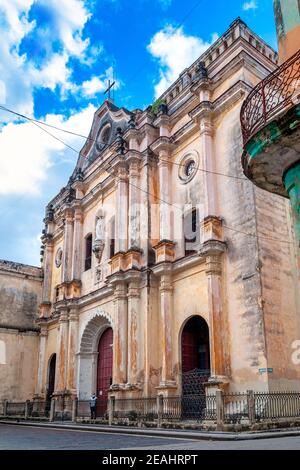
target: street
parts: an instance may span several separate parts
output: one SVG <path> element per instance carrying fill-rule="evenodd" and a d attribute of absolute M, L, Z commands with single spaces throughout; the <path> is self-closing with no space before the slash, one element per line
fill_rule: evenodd
<path fill-rule="evenodd" d="M 68 430 L 52 429 L 47 429 L 40 427 L 31 427 L 19 425 L 8 425 L 0 423 L 0 450 L 111 450 L 118 449 L 135 450 L 139 449 L 154 450 L 300 450 L 300 436 L 253 440 L 239 441 L 218 441 L 196 440 L 130 435 Z"/>

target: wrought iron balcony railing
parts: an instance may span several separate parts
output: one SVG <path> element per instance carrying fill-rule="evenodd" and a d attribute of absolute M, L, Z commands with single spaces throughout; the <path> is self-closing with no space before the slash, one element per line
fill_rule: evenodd
<path fill-rule="evenodd" d="M 241 113 L 241 122 L 244 145 L 249 141 L 249 139 L 270 122 L 281 112 L 290 108 L 300 102 L 300 50 L 285 62 L 256 86 L 249 94 L 242 106 Z"/>

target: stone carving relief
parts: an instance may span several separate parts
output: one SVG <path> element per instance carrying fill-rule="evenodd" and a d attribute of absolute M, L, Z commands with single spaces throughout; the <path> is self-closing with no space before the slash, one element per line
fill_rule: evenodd
<path fill-rule="evenodd" d="M 99 264 L 100 264 L 105 245 L 106 232 L 105 227 L 105 215 L 103 211 L 99 210 L 96 216 L 95 229 L 95 234 L 93 248 L 93 252 L 95 255 L 97 259 Z"/>

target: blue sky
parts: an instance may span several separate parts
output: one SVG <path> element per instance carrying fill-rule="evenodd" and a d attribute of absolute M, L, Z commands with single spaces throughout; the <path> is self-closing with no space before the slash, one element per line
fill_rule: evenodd
<path fill-rule="evenodd" d="M 0 103 L 19 112 L 84 135 L 88 134 L 93 114 L 103 101 L 103 93 L 114 66 L 116 82 L 115 98 L 116 104 L 130 109 L 146 107 L 174 81 L 181 71 L 190 64 L 219 36 L 224 32 L 238 15 L 271 45 L 276 48 L 276 39 L 272 5 L 272 0 L 201 0 L 42 0 L 0 0 Z M 45 204 L 66 184 L 78 156 L 31 123 L 19 119 L 0 110 L 0 258 L 31 264 L 39 264 L 40 237 Z M 52 131 L 60 138 L 79 151 L 85 141 L 81 138 L 70 136 L 64 133 Z"/>

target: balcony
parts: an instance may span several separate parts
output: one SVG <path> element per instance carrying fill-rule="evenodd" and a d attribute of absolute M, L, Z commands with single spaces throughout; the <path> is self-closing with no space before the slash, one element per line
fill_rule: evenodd
<path fill-rule="evenodd" d="M 242 162 L 245 175 L 259 187 L 283 196 L 287 196 L 282 179 L 285 171 L 299 160 L 300 142 L 300 50 L 256 86 L 248 96 L 243 104 L 241 111 L 241 123 L 244 147 Z"/>

